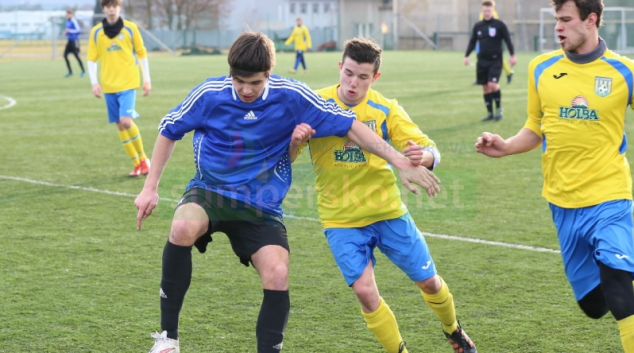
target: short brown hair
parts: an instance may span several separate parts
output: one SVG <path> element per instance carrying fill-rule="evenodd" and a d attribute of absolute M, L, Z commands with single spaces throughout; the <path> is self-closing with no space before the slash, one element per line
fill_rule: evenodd
<path fill-rule="evenodd" d="M 367 63 L 374 64 L 374 75 L 379 71 L 381 64 L 381 58 L 382 50 L 380 46 L 371 39 L 359 37 L 352 38 L 344 43 L 344 51 L 342 61 L 347 57 L 359 63 Z"/>
<path fill-rule="evenodd" d="M 101 0 L 101 5 L 102 7 L 111 6 L 117 6 L 121 7 L 122 5 L 122 0 Z"/>
<path fill-rule="evenodd" d="M 602 15 L 604 6 L 603 0 L 551 0 L 551 5 L 554 7 L 555 11 L 559 11 L 566 2 L 571 1 L 575 3 L 582 21 L 586 20 L 591 13 L 595 13 L 597 16 L 597 20 L 596 25 L 599 29 L 603 24 L 603 19 Z"/>
<path fill-rule="evenodd" d="M 236 76 L 249 77 L 261 72 L 266 72 L 267 78 L 275 64 L 275 46 L 271 39 L 265 34 L 258 32 L 247 31 L 240 34 L 237 39 L 233 42 L 228 54 L 228 61 L 230 68 L 230 76 Z"/>
<path fill-rule="evenodd" d="M 495 6 L 495 2 L 492 0 L 486 0 L 482 1 L 481 5 L 487 7 L 493 7 Z"/>

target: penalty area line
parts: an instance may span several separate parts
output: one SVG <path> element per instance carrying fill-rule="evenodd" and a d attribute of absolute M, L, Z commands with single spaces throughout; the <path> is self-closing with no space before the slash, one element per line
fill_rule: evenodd
<path fill-rule="evenodd" d="M 425 232 L 420 232 L 427 237 L 466 242 L 489 245 L 536 252 L 549 253 L 555 253 L 559 255 L 560 251 L 554 249 L 515 244 L 472 238 Z M 54 183 L 43 181 L 20 177 L 0 175 L 0 179 L 8 180 L 27 183 L 44 186 L 69 189 L 103 194 L 115 196 L 120 196 L 132 198 L 136 198 L 136 194 L 127 193 L 82 186 L 62 184 Z M 314 222 L 320 222 L 318 218 L 297 216 L 285 214 L 284 218 L 296 219 Z M 176 199 L 160 197 L 159 201 L 176 202 L 180 201 Z"/>
<path fill-rule="evenodd" d="M 0 95 L 0 99 L 1 98 L 9 102 L 8 103 L 8 104 L 1 106 L 0 105 L 0 110 L 11 108 L 17 104 L 16 100 L 10 97 Z"/>

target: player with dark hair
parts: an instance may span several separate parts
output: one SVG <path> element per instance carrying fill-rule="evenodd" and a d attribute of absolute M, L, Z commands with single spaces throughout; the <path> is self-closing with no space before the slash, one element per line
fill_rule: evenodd
<path fill-rule="evenodd" d="M 624 129 L 626 107 L 634 103 L 634 62 L 609 50 L 598 32 L 602 22 L 603 0 L 554 0 L 556 27 L 555 28 L 561 49 L 538 56 L 529 63 L 528 117 L 524 127 L 516 135 L 505 140 L 498 135 L 485 132 L 477 140 L 475 147 L 478 152 L 496 158 L 526 152 L 541 146 L 542 154 L 543 187 L 542 194 L 549 203 L 553 221 L 557 230 L 565 272 L 581 310 L 590 318 L 599 319 L 609 312 L 617 321 L 625 353 L 634 353 L 634 288 L 632 282 L 634 274 L 634 228 L 632 214 L 632 180 L 630 166 L 626 157 L 627 141 Z"/>
<path fill-rule="evenodd" d="M 384 158 L 397 169 L 404 185 L 411 191 L 418 192 L 413 183 L 423 187 L 430 196 L 438 192 L 438 179 L 425 168 L 411 165 L 408 159 L 398 152 L 363 124 L 355 120 L 354 114 L 324 100 L 302 83 L 270 74 L 276 62 L 274 43 L 263 33 L 244 32 L 233 43 L 228 53 L 229 76 L 210 78 L 195 88 L 186 99 L 164 117 L 159 126 L 160 133 L 155 145 L 151 169 L 143 189 L 135 201 L 139 229 L 143 219 L 150 215 L 158 202 L 157 188 L 161 175 L 176 144 L 186 133 L 194 131 L 193 141 L 196 172 L 175 210 L 169 237 L 164 249 L 160 290 L 161 332 L 153 335 L 155 342 L 150 353 L 179 353 L 178 325 L 180 312 L 192 277 L 192 246 L 204 253 L 213 233 L 222 232 L 228 236 L 234 252 L 244 266 L 253 265 L 261 278 L 263 299 L 256 327 L 257 353 L 273 353 L 281 350 L 290 307 L 288 278 L 289 248 L 281 204 L 290 187 L 291 179 L 289 144 L 296 144 L 310 136 L 348 136 L 352 141 Z"/>
<path fill-rule="evenodd" d="M 476 347 L 462 328 L 456 317 L 453 296 L 444 280 L 438 275 L 426 241 L 416 226 L 401 198 L 394 173 L 386 161 L 358 148 L 349 138 L 332 136 L 312 139 L 301 147 L 308 145 L 317 183 L 319 214 L 326 237 L 334 258 L 347 283 L 354 291 L 361 305 L 361 313 L 369 329 L 388 353 L 406 353 L 407 349 L 401 336 L 395 316 L 379 293 L 374 274 L 374 250 L 378 248 L 413 281 L 424 301 L 440 319 L 442 330 L 456 352 L 476 353 Z M 317 91 L 324 98 L 347 110 L 355 111 L 358 120 L 369 126 L 382 139 L 390 141 L 408 157 L 413 165 L 433 169 L 440 163 L 440 153 L 431 139 L 420 130 L 396 100 L 386 98 L 370 87 L 381 75 L 380 71 L 382 48 L 370 39 L 356 38 L 345 42 L 343 57 L 339 65 L 340 83 Z M 291 146 L 291 161 L 300 152 Z M 337 185 L 348 185 L 347 189 L 332 187 Z"/>
<path fill-rule="evenodd" d="M 143 74 L 143 86 L 144 96 L 149 95 L 151 90 L 150 75 L 147 52 L 137 25 L 130 21 L 125 20 L 120 16 L 122 0 L 100 0 L 106 18 L 92 28 L 89 39 L 88 60 L 88 68 L 93 95 L 100 99 L 103 93 L 106 102 L 109 122 L 117 125 L 121 142 L 134 167 L 128 176 L 135 177 L 149 173 L 150 161 L 144 150 L 140 132 L 133 119 L 138 118 L 135 108 L 136 92 L 140 82 L 139 63 Z M 97 77 L 97 60 L 101 63 L 100 81 Z"/>

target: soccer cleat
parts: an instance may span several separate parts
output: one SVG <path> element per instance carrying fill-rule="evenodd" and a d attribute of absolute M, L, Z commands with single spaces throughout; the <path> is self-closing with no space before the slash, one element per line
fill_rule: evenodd
<path fill-rule="evenodd" d="M 179 345 L 179 341 L 174 339 L 167 338 L 167 331 L 163 331 L 160 335 L 158 332 L 152 333 L 151 337 L 155 339 L 155 342 L 153 346 L 148 353 L 180 353 Z"/>
<path fill-rule="evenodd" d="M 514 72 L 512 70 L 511 73 L 507 75 L 507 84 L 510 84 L 512 80 Z"/>
<path fill-rule="evenodd" d="M 495 120 L 494 119 L 493 113 L 487 113 L 489 114 L 482 119 L 483 122 Z"/>
<path fill-rule="evenodd" d="M 141 174 L 143 175 L 147 175 L 149 172 L 151 163 L 149 158 L 145 158 L 147 159 L 141 159 L 140 163 L 141 167 Z"/>
<path fill-rule="evenodd" d="M 73 73 L 69 73 L 71 72 L 67 73 L 66 75 L 63 76 L 66 78 L 73 76 Z"/>
<path fill-rule="evenodd" d="M 289 72 L 292 73 L 296 73 L 296 70 L 294 69 L 290 69 Z"/>
<path fill-rule="evenodd" d="M 499 121 L 503 119 L 503 108 L 498 108 L 497 113 L 494 117 L 494 121 Z"/>
<path fill-rule="evenodd" d="M 399 346 L 399 348 L 398 353 L 402 353 L 406 351 L 405 343 L 406 342 L 402 341 Z"/>
<path fill-rule="evenodd" d="M 86 74 L 86 72 L 82 72 L 80 75 L 80 78 L 83 78 Z"/>
<path fill-rule="evenodd" d="M 140 164 L 136 165 L 135 164 L 134 170 L 129 173 L 129 177 L 137 177 L 141 175 L 142 167 L 142 165 Z"/>
<path fill-rule="evenodd" d="M 459 320 L 457 330 L 450 334 L 443 332 L 454 350 L 454 353 L 477 353 L 477 350 L 474 344 L 468 336 L 461 327 Z"/>

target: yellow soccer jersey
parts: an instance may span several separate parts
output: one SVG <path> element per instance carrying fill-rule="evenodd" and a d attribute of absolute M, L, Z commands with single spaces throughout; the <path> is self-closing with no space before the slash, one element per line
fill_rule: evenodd
<path fill-rule="evenodd" d="M 346 137 L 329 136 L 321 138 L 311 139 L 308 144 L 316 178 L 316 188 L 318 195 L 318 211 L 324 228 L 349 228 L 362 227 L 382 220 L 398 218 L 407 212 L 406 206 L 402 203 L 400 190 L 393 169 L 384 159 L 361 149 Z M 337 85 L 316 91 L 326 100 L 333 101 L 345 109 L 351 109 L 356 113 L 357 119 L 365 124 L 400 151 L 407 147 L 407 140 L 411 140 L 424 147 L 435 147 L 434 142 L 428 138 L 410 118 L 396 100 L 388 100 L 372 88 L 364 101 L 353 107 L 346 106 L 337 96 Z"/>
<path fill-rule="evenodd" d="M 627 141 L 624 131 L 624 122 L 627 106 L 632 103 L 634 62 L 607 50 L 602 57 L 586 64 L 578 64 L 569 60 L 562 49 L 554 52 L 541 55 L 531 61 L 529 66 L 527 122 L 524 126 L 542 137 L 542 167 L 544 178 L 542 195 L 551 203 L 563 208 L 577 208 L 595 205 L 606 201 L 620 199 L 632 199 L 632 182 L 629 164 L 625 156 Z"/>
<path fill-rule="evenodd" d="M 312 44 L 310 34 L 308 28 L 304 25 L 299 26 L 295 26 L 285 43 L 287 45 L 294 43 L 295 50 L 300 50 L 304 51 L 311 48 Z"/>
<path fill-rule="evenodd" d="M 98 59 L 101 63 L 101 71 L 100 82 L 103 93 L 114 93 L 137 88 L 140 86 L 140 76 L 138 59 L 142 59 L 147 57 L 147 52 L 137 26 L 132 22 L 124 20 L 124 27 L 117 36 L 111 39 L 104 32 L 101 22 L 92 28 L 89 39 L 89 44 L 87 60 L 96 62 Z"/>

